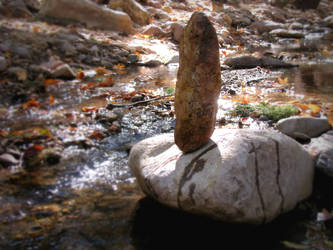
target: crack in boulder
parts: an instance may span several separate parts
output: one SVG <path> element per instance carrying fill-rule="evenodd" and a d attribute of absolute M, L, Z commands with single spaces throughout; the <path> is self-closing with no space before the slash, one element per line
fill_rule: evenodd
<path fill-rule="evenodd" d="M 280 209 L 281 214 L 283 212 L 284 204 L 284 197 L 280 184 L 281 164 L 280 166 L 280 154 L 279 145 L 278 141 L 274 140 L 276 147 L 277 165 L 276 183 L 278 188 L 278 191 L 281 198 Z"/>
<path fill-rule="evenodd" d="M 203 151 L 200 154 L 193 158 L 191 162 L 184 168 L 184 172 L 180 180 L 178 188 L 177 198 L 177 202 L 178 206 L 180 209 L 182 208 L 180 198 L 182 194 L 182 189 L 185 184 L 190 180 L 191 180 L 194 174 L 199 172 L 203 170 L 206 162 L 206 160 L 202 159 L 200 159 L 203 155 L 217 147 L 217 144 L 213 144 Z M 191 196 L 192 196 L 191 200 L 193 200 L 193 193 L 194 191 L 192 186 Z"/>
<path fill-rule="evenodd" d="M 265 223 L 267 219 L 266 216 L 265 205 L 262 193 L 261 194 L 259 179 L 259 171 L 257 155 L 256 148 L 253 142 L 251 142 L 252 147 L 253 148 L 249 151 L 254 153 L 255 161 L 255 172 L 256 178 L 255 182 L 257 191 L 260 201 L 261 207 L 262 207 L 263 217 L 263 224 Z"/>

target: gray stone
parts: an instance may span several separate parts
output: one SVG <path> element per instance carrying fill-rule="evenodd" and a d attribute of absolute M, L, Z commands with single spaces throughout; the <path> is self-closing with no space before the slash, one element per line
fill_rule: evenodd
<path fill-rule="evenodd" d="M 277 36 L 283 38 L 293 38 L 297 39 L 304 38 L 304 34 L 301 32 L 293 30 L 281 29 L 275 29 L 271 31 L 270 30 L 269 34 L 275 36 Z"/>
<path fill-rule="evenodd" d="M 135 63 L 139 61 L 139 56 L 136 54 L 129 54 L 127 58 L 129 64 L 130 63 Z"/>
<path fill-rule="evenodd" d="M 20 162 L 10 154 L 6 153 L 0 155 L 0 164 L 4 166 L 5 167 L 7 167 L 12 165 L 16 165 Z"/>
<path fill-rule="evenodd" d="M 52 60 L 52 58 L 49 62 L 41 64 L 39 68 L 50 76 L 55 78 L 74 79 L 76 76 L 75 72 L 72 69 L 68 64 L 66 64 L 59 60 Z"/>
<path fill-rule="evenodd" d="M 4 71 L 7 67 L 7 63 L 6 58 L 5 58 L 1 56 L 0 57 L 0 71 Z"/>
<path fill-rule="evenodd" d="M 276 128 L 281 132 L 289 136 L 294 137 L 295 137 L 295 133 L 300 133 L 305 135 L 311 138 L 316 137 L 329 130 L 331 127 L 327 119 L 325 118 L 304 117 L 300 117 L 294 116 L 288 118 L 282 119 L 276 124 Z"/>
<path fill-rule="evenodd" d="M 134 22 L 141 25 L 145 25 L 149 24 L 151 18 L 149 12 L 140 4 L 137 1 L 133 0 L 110 0 L 109 4 L 109 8 L 114 9 L 120 9 L 128 14 L 133 21 Z"/>
<path fill-rule="evenodd" d="M 331 149 L 330 149 L 321 153 L 320 154 L 316 162 L 316 168 L 320 169 L 322 172 L 331 177 L 333 177 L 333 148 Z"/>
<path fill-rule="evenodd" d="M 317 159 L 321 153 L 328 151 L 332 149 L 333 149 L 333 130 L 331 130 L 323 134 L 319 137 L 311 139 L 311 141 L 309 144 L 305 145 L 304 146 L 304 147 L 310 154 L 314 159 Z"/>
<path fill-rule="evenodd" d="M 216 129 L 208 144 L 191 153 L 183 154 L 175 144 L 172 134 L 164 134 L 141 141 L 132 148 L 129 159 L 129 165 L 141 188 L 147 195 L 168 206 L 192 213 L 203 215 L 216 219 L 229 222 L 261 224 L 271 221 L 279 215 L 293 209 L 297 203 L 305 199 L 311 194 L 314 170 L 314 165 L 310 155 L 305 151 L 299 143 L 285 135 L 273 131 L 263 130 L 227 129 Z"/>

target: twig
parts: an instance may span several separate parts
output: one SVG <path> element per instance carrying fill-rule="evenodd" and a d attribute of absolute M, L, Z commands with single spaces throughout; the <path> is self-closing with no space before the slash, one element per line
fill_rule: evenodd
<path fill-rule="evenodd" d="M 126 104 L 122 104 L 110 103 L 106 106 L 110 108 L 119 107 L 128 107 L 126 108 L 136 106 L 141 104 L 145 104 L 151 102 L 167 97 L 173 96 L 173 94 L 168 94 L 170 95 L 165 95 L 154 98 L 148 99 L 150 100 L 145 100 L 132 103 Z"/>

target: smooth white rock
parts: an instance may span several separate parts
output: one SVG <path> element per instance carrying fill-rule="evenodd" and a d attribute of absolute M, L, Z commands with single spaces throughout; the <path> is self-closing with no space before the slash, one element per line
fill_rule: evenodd
<path fill-rule="evenodd" d="M 276 124 L 276 128 L 281 132 L 289 136 L 294 137 L 295 133 L 301 133 L 306 135 L 311 138 L 316 137 L 329 130 L 331 127 L 328 120 L 325 118 L 303 117 L 300 117 L 295 116 L 283 119 L 282 119 Z"/>
<path fill-rule="evenodd" d="M 192 153 L 183 154 L 174 143 L 173 134 L 164 134 L 141 141 L 132 148 L 129 159 L 129 165 L 143 191 L 148 195 L 165 205 L 193 213 L 204 215 L 216 219 L 229 222 L 260 224 L 266 223 L 272 220 L 282 213 L 289 211 L 294 208 L 297 203 L 307 198 L 312 192 L 314 165 L 311 156 L 294 140 L 282 134 L 273 131 L 255 130 L 216 129 L 208 144 Z"/>

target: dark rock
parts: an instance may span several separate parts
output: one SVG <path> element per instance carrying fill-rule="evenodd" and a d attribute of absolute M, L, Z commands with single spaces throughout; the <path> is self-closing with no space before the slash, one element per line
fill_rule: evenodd
<path fill-rule="evenodd" d="M 132 64 L 138 62 L 139 60 L 139 56 L 136 54 L 129 54 L 127 58 L 128 62 L 128 63 Z"/>
<path fill-rule="evenodd" d="M 299 9 L 305 10 L 312 9 L 316 9 L 318 6 L 320 2 L 320 0 L 295 0 L 293 4 Z"/>
<path fill-rule="evenodd" d="M 278 59 L 264 56 L 259 58 L 251 56 L 241 56 L 239 57 L 235 57 L 227 58 L 224 62 L 225 65 L 227 65 L 232 68 L 237 69 L 241 69 L 254 68 L 258 66 L 266 68 L 288 68 L 297 66 L 298 65 L 286 63 Z"/>
<path fill-rule="evenodd" d="M 5 58 L 1 56 L 0 57 L 0 71 L 4 71 L 7 67 L 7 62 Z"/>
<path fill-rule="evenodd" d="M 270 30 L 269 34 L 275 36 L 277 36 L 283 38 L 293 38 L 297 39 L 304 38 L 304 34 L 301 32 L 293 30 L 281 29 L 275 29 L 271 31 Z"/>
<path fill-rule="evenodd" d="M 331 177 L 333 177 L 333 148 L 331 149 L 330 149 L 321 153 L 320 154 L 316 162 L 316 167 L 322 171 L 325 174 Z"/>
<path fill-rule="evenodd" d="M 194 151 L 207 143 L 214 130 L 215 126 L 217 107 L 217 99 L 219 95 L 221 86 L 221 79 L 219 55 L 219 46 L 216 32 L 206 15 L 200 12 L 195 12 L 185 28 L 181 42 L 179 52 L 179 66 L 177 78 L 175 107 L 176 111 L 175 141 L 178 147 L 184 152 Z"/>

